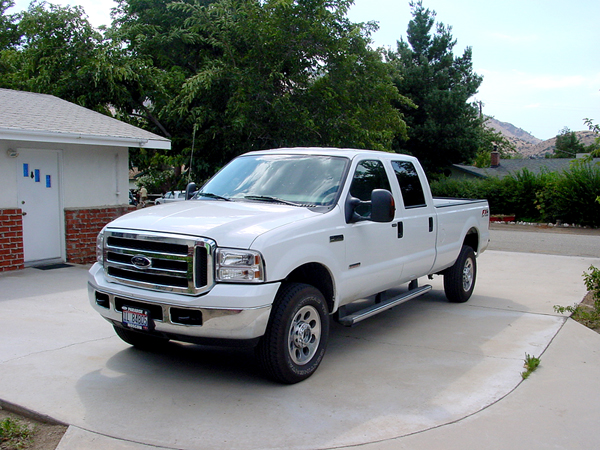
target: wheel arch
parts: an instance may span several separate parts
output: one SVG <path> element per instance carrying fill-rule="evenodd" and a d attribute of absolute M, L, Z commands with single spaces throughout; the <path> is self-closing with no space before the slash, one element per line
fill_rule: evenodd
<path fill-rule="evenodd" d="M 310 263 L 306 263 L 296 268 L 285 278 L 285 282 L 305 283 L 314 287 L 320 291 L 325 299 L 330 314 L 334 308 L 335 288 L 333 278 L 329 270 L 324 265 L 314 262 Z"/>
<path fill-rule="evenodd" d="M 478 231 L 475 227 L 471 227 L 467 232 L 463 241 L 463 245 L 471 247 L 475 253 L 478 253 L 479 247 L 479 240 L 480 240 Z"/>

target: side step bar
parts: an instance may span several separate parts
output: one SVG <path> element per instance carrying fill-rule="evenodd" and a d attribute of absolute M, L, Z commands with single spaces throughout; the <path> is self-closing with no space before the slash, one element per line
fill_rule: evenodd
<path fill-rule="evenodd" d="M 427 293 L 432 289 L 432 285 L 424 285 L 424 286 L 414 289 L 400 295 L 372 305 L 364 309 L 340 318 L 338 322 L 345 326 L 352 326 L 360 322 L 381 312 L 385 311 L 405 302 L 421 296 Z"/>

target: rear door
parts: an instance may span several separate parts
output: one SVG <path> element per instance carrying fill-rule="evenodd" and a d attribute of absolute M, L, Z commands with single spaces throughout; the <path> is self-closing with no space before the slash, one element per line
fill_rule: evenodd
<path fill-rule="evenodd" d="M 400 191 L 402 199 L 402 205 L 397 208 L 397 225 L 403 241 L 402 250 L 405 256 L 404 261 L 404 271 L 403 278 L 408 281 L 428 274 L 432 268 L 436 257 L 436 242 L 437 228 L 435 208 L 431 199 L 427 200 L 425 193 L 424 179 L 420 177 L 416 167 L 411 161 L 392 160 L 392 166 L 395 176 L 395 188 Z"/>

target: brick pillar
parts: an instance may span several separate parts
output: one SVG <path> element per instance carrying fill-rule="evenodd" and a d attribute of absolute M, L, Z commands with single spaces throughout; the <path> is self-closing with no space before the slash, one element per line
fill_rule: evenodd
<path fill-rule="evenodd" d="M 12 270 L 24 269 L 23 233 L 22 214 L 22 209 L 0 209 L 0 272 Z"/>
<path fill-rule="evenodd" d="M 96 239 L 97 235 L 105 225 L 120 216 L 131 211 L 135 208 L 123 204 L 123 206 L 109 206 L 90 208 L 69 208 L 65 209 L 65 222 L 66 250 L 67 262 L 78 264 L 86 264 L 95 262 L 96 256 Z"/>

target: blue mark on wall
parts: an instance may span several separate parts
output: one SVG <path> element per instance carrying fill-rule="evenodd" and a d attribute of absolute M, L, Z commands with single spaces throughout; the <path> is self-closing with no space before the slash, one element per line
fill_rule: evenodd
<path fill-rule="evenodd" d="M 40 182 L 40 171 L 39 169 L 35 169 L 35 183 Z"/>
<path fill-rule="evenodd" d="M 51 175 L 46 175 L 46 188 L 51 188 Z"/>
<path fill-rule="evenodd" d="M 23 165 L 23 176 L 25 177 L 29 177 L 29 170 L 28 165 L 29 164 L 25 163 Z"/>

